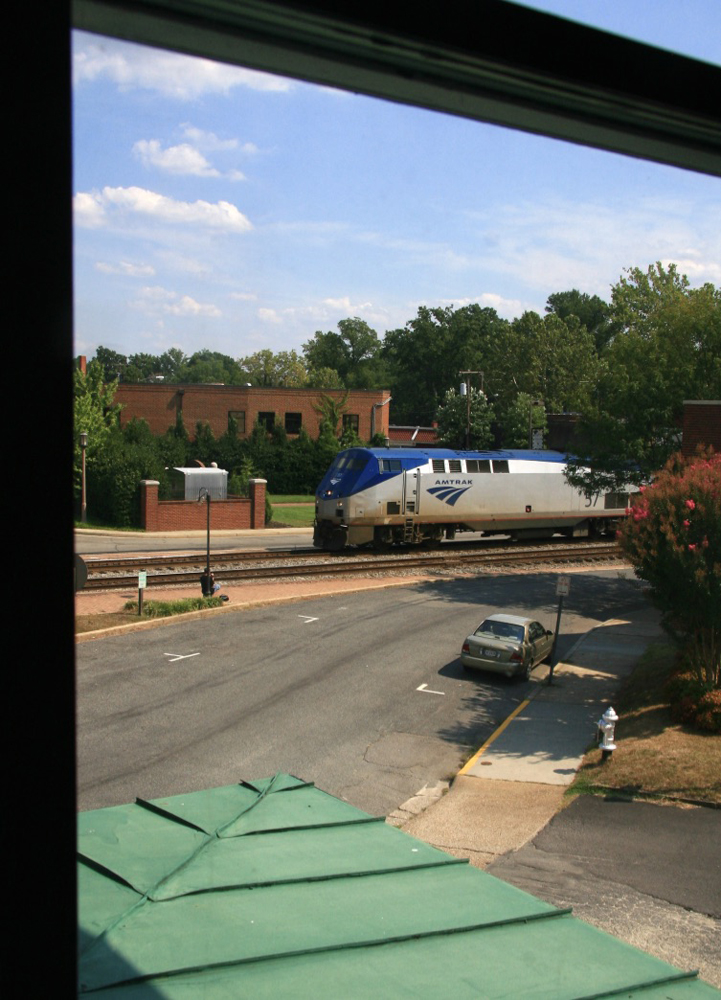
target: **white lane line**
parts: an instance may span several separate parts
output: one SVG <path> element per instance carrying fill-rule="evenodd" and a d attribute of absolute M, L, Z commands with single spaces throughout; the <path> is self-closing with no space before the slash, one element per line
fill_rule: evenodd
<path fill-rule="evenodd" d="M 175 662 L 187 658 L 191 658 L 200 655 L 198 652 L 191 654 L 182 654 L 168 653 L 164 653 L 165 656 L 171 658 L 169 662 Z"/>
<path fill-rule="evenodd" d="M 425 693 L 439 695 L 445 696 L 445 692 L 438 691 L 434 690 L 428 688 L 427 684 L 422 684 L 415 690 Z"/>
<path fill-rule="evenodd" d="M 308 616 L 298 615 L 298 617 L 304 619 L 304 624 L 306 624 L 319 620 L 317 617 L 312 617 Z"/>

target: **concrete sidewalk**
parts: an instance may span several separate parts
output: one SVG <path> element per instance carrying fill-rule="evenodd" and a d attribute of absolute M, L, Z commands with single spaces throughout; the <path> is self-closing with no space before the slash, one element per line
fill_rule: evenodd
<path fill-rule="evenodd" d="M 469 857 L 474 865 L 485 868 L 501 855 L 516 850 L 533 838 L 560 809 L 566 787 L 572 782 L 588 748 L 596 738 L 598 720 L 612 702 L 621 680 L 630 673 L 648 644 L 662 636 L 657 613 L 651 608 L 635 613 L 630 619 L 609 621 L 591 630 L 577 642 L 565 661 L 554 668 L 552 685 L 548 685 L 550 669 L 545 665 L 534 670 L 532 691 L 513 716 L 506 720 L 463 768 L 448 790 L 442 785 L 424 790 L 389 816 L 388 821 L 412 834 L 457 856 Z"/>

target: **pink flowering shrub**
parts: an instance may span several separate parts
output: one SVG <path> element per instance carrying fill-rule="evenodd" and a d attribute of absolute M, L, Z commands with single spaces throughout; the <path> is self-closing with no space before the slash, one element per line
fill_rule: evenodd
<path fill-rule="evenodd" d="M 638 496 L 619 533 L 620 545 L 639 576 L 650 584 L 654 602 L 664 614 L 664 621 L 669 628 L 685 637 L 687 657 L 704 692 L 721 687 L 721 454 L 701 453 L 687 460 L 680 454 L 673 456 L 651 485 Z"/>

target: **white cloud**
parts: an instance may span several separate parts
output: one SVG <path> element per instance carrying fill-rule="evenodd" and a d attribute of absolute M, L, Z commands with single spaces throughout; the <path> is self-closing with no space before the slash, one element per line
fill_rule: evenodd
<path fill-rule="evenodd" d="M 721 272 L 721 209 L 717 203 L 691 207 L 687 202 L 658 196 L 626 204 L 617 202 L 611 205 L 589 202 L 569 202 L 556 198 L 530 203 L 503 206 L 483 218 L 478 217 L 477 244 L 481 249 L 467 260 L 467 265 L 489 274 L 505 275 L 527 287 L 544 292 L 544 300 L 551 292 L 574 288 L 608 298 L 611 285 L 618 281 L 624 268 L 634 266 L 645 268 L 657 260 L 677 262 L 680 272 L 688 274 L 693 285 L 709 281 L 716 283 Z"/>
<path fill-rule="evenodd" d="M 519 299 L 509 299 L 495 293 L 487 292 L 476 296 L 440 300 L 438 304 L 442 307 L 450 307 L 457 309 L 472 305 L 478 305 L 484 308 L 493 308 L 501 318 L 512 319 L 531 309 L 537 308 L 530 304 L 524 303 Z M 418 302 L 416 308 L 429 303 Z"/>
<path fill-rule="evenodd" d="M 84 228 L 96 228 L 102 226 L 105 222 L 105 210 L 101 201 L 92 193 L 81 193 L 75 195 L 73 199 L 73 206 L 74 220 L 76 224 Z"/>
<path fill-rule="evenodd" d="M 213 168 L 201 152 L 190 145 L 185 143 L 163 149 L 157 139 L 151 140 L 138 140 L 133 147 L 133 153 L 145 167 L 153 167 L 171 174 L 207 177 L 219 177 L 219 172 Z"/>
<path fill-rule="evenodd" d="M 230 298 L 241 301 L 257 301 L 257 294 L 253 293 L 233 292 L 230 294 Z"/>
<path fill-rule="evenodd" d="M 115 188 L 105 187 L 100 191 L 79 193 L 74 199 L 76 224 L 83 226 L 99 226 L 105 221 L 111 209 L 123 214 L 146 216 L 167 224 L 193 225 L 234 233 L 247 232 L 253 228 L 249 220 L 232 204 L 226 201 L 211 203 L 201 200 L 192 203 L 179 201 L 149 190 L 134 186 L 127 188 L 119 187 Z"/>
<path fill-rule="evenodd" d="M 241 171 L 234 169 L 222 173 L 212 165 L 201 152 L 189 143 L 184 143 L 163 149 L 158 139 L 140 140 L 133 145 L 133 153 L 146 168 L 154 168 L 170 174 L 214 178 L 223 176 L 230 181 L 240 181 L 246 178 Z"/>
<path fill-rule="evenodd" d="M 182 295 L 161 286 L 146 286 L 142 290 L 139 298 L 130 304 L 134 307 L 148 315 L 155 315 L 162 314 L 183 317 L 198 317 L 217 318 L 222 316 L 221 310 L 216 306 L 210 303 L 199 303 L 189 295 Z"/>
<path fill-rule="evenodd" d="M 175 315 L 182 316 L 199 316 L 216 318 L 222 315 L 221 310 L 212 304 L 200 304 L 189 296 L 184 295 L 178 301 L 168 305 L 167 311 Z"/>
<path fill-rule="evenodd" d="M 150 264 L 137 264 L 127 261 L 121 261 L 115 264 L 109 264 L 105 262 L 97 262 L 95 265 L 96 270 L 106 274 L 119 274 L 132 277 L 147 277 L 155 275 L 155 269 Z"/>
<path fill-rule="evenodd" d="M 268 74 L 193 57 L 109 39 L 99 40 L 93 36 L 77 32 L 73 57 L 73 79 L 75 84 L 105 79 L 117 84 L 121 92 L 136 89 L 152 90 L 179 100 L 192 100 L 211 93 L 229 94 L 234 88 L 242 87 L 260 91 L 279 92 L 289 91 L 293 86 L 292 81 Z"/>
<path fill-rule="evenodd" d="M 323 305 L 328 307 L 331 310 L 340 310 L 344 312 L 345 316 L 353 316 L 360 315 L 366 310 L 372 308 L 372 303 L 368 302 L 356 304 L 353 304 L 348 296 L 337 298 L 327 298 L 323 300 Z"/>
<path fill-rule="evenodd" d="M 282 322 L 281 317 L 275 309 L 265 308 L 260 308 L 258 311 L 258 316 L 262 321 L 267 323 L 278 324 Z"/>
<path fill-rule="evenodd" d="M 239 141 L 236 137 L 224 140 L 219 138 L 215 133 L 195 127 L 186 122 L 181 125 L 183 136 L 198 147 L 210 151 L 225 151 L 238 149 Z"/>
<path fill-rule="evenodd" d="M 208 275 L 212 270 L 211 264 L 207 261 L 201 261 L 194 257 L 190 257 L 174 251 L 164 250 L 158 252 L 157 256 L 167 268 L 173 271 L 196 275 L 197 277 Z"/>

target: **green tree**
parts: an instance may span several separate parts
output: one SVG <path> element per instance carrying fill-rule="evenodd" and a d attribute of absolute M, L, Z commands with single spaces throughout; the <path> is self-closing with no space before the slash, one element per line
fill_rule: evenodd
<path fill-rule="evenodd" d="M 341 378 L 336 370 L 328 367 L 312 368 L 308 370 L 308 376 L 307 387 L 325 390 L 332 389 L 344 389 L 345 386 Z"/>
<path fill-rule="evenodd" d="M 503 358 L 508 329 L 507 322 L 500 319 L 494 310 L 473 304 L 459 309 L 419 307 L 417 316 L 403 328 L 387 332 L 383 343 L 383 356 L 387 362 L 393 402 L 393 423 L 428 425 L 432 422 L 449 386 L 460 384 L 465 378 L 459 374 L 464 370 L 484 372 L 485 386 L 502 384 L 506 373 L 500 374 L 500 363 Z"/>
<path fill-rule="evenodd" d="M 217 441 L 209 424 L 203 421 L 197 421 L 194 440 L 189 444 L 188 453 L 189 459 L 198 460 L 206 466 L 212 462 L 217 460 Z"/>
<path fill-rule="evenodd" d="M 554 314 L 565 321 L 572 315 L 578 318 L 581 325 L 585 327 L 594 339 L 597 351 L 601 353 L 613 335 L 614 327 L 611 318 L 611 306 L 597 295 L 591 296 L 576 289 L 570 291 L 555 293 L 547 297 L 546 312 Z"/>
<path fill-rule="evenodd" d="M 713 399 L 721 396 L 721 292 L 710 283 L 694 290 L 672 264 L 667 269 L 657 262 L 645 272 L 637 268 L 629 269 L 612 291 L 612 316 L 617 330 L 603 357 L 596 396 L 583 414 L 577 436 L 579 453 L 583 453 L 594 469 L 595 484 L 581 472 L 571 470 L 570 477 L 578 485 L 604 485 L 615 488 L 627 481 L 644 482 L 677 449 L 684 399 Z"/>
<path fill-rule="evenodd" d="M 157 479 L 164 489 L 165 470 L 152 437 L 148 438 L 143 428 L 144 421 L 135 421 L 129 430 L 114 426 L 105 440 L 102 450 L 94 458 L 88 474 L 88 505 L 95 515 L 103 520 L 120 527 L 138 527 L 140 523 L 140 482 L 144 479 Z"/>
<path fill-rule="evenodd" d="M 381 387 L 386 372 L 381 357 L 381 343 L 375 330 L 357 316 L 338 321 L 338 333 L 331 331 L 324 333 L 318 330 L 312 339 L 302 346 L 308 368 L 317 372 L 326 369 L 337 372 L 343 384 L 351 388 L 366 388 Z"/>
<path fill-rule="evenodd" d="M 170 348 L 161 355 L 158 359 L 158 373 L 163 375 L 166 381 L 175 382 L 179 382 L 179 375 L 183 367 L 187 360 L 186 356 L 182 350 L 178 348 Z"/>
<path fill-rule="evenodd" d="M 347 391 L 338 399 L 322 392 L 313 404 L 313 408 L 320 418 L 320 432 L 329 434 L 336 438 L 339 432 L 339 427 L 343 414 L 347 412 L 349 395 Z"/>
<path fill-rule="evenodd" d="M 248 381 L 247 377 L 238 363 L 232 358 L 221 353 L 208 350 L 204 350 L 195 353 L 182 364 L 177 371 L 177 381 L 191 384 L 208 383 L 220 383 L 230 385 L 238 385 Z"/>
<path fill-rule="evenodd" d="M 137 353 L 129 357 L 127 366 L 124 377 L 124 381 L 140 382 L 149 380 L 160 372 L 161 359 L 157 356 L 145 353 Z"/>
<path fill-rule="evenodd" d="M 105 382 L 109 383 L 113 381 L 125 381 L 128 364 L 127 357 L 111 349 L 106 348 L 102 346 L 98 346 L 93 360 L 100 364 L 103 370 L 103 377 Z"/>
<path fill-rule="evenodd" d="M 721 687 L 721 455 L 701 455 L 688 460 L 676 453 L 648 487 L 641 487 L 642 492 L 620 532 L 620 544 L 639 577 L 649 582 L 653 601 L 662 612 L 666 626 L 685 637 L 689 658 L 699 682 L 709 691 Z"/>
<path fill-rule="evenodd" d="M 508 407 L 500 419 L 502 446 L 506 448 L 523 449 L 529 447 L 529 431 L 540 431 L 545 434 L 547 427 L 546 413 L 543 405 L 538 405 L 528 393 L 519 393 Z"/>
<path fill-rule="evenodd" d="M 445 394 L 443 402 L 438 411 L 438 433 L 440 441 L 446 446 L 456 449 L 479 450 L 486 449 L 492 444 L 493 436 L 491 429 L 493 418 L 493 411 L 483 393 L 472 388 L 467 396 L 458 394 L 455 389 L 449 389 Z"/>
<path fill-rule="evenodd" d="M 274 352 L 268 349 L 264 349 L 246 357 L 238 359 L 238 364 L 248 376 L 247 380 L 256 386 L 275 387 L 292 387 L 297 388 L 305 386 L 308 381 L 308 374 L 304 360 L 293 350 L 286 352 Z"/>
<path fill-rule="evenodd" d="M 87 366 L 86 374 L 79 369 L 75 369 L 73 379 L 74 407 L 74 473 L 76 492 L 81 490 L 81 460 L 80 433 L 87 433 L 86 464 L 89 468 L 106 445 L 113 428 L 117 426 L 120 408 L 113 403 L 118 384 L 117 378 L 109 382 L 105 382 L 105 374 L 103 366 L 99 361 L 93 360 Z"/>
<path fill-rule="evenodd" d="M 544 401 L 546 412 L 581 412 L 590 406 L 599 376 L 599 362 L 592 336 L 573 314 L 565 320 L 552 313 L 542 317 L 534 312 L 527 312 L 511 323 L 511 328 L 502 345 L 502 355 L 496 357 L 496 366 L 485 384 L 499 401 L 499 410 L 505 413 L 520 392 Z"/>

